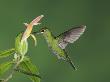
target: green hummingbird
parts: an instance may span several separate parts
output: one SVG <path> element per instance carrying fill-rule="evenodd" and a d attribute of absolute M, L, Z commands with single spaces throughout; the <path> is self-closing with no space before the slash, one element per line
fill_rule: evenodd
<path fill-rule="evenodd" d="M 69 30 L 65 32 L 60 34 L 59 36 L 55 37 L 51 32 L 50 30 L 49 32 L 49 29 L 45 27 L 40 30 L 40 33 L 43 34 L 44 37 L 48 45 L 48 46 L 53 53 L 54 54 L 56 55 L 58 59 L 61 59 L 68 62 L 73 68 L 75 71 L 76 69 L 76 68 L 74 64 L 67 53 L 66 53 L 65 49 L 66 47 L 69 43 L 73 43 L 82 35 L 85 30 L 86 26 L 82 25 L 82 26 L 77 27 L 69 29 Z"/>

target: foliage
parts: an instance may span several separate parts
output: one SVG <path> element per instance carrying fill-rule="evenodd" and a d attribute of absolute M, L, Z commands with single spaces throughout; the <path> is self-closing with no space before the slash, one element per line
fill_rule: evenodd
<path fill-rule="evenodd" d="M 13 48 L 11 49 L 10 49 L 3 51 L 0 52 L 0 58 L 4 58 L 9 56 L 13 54 L 14 52 L 15 54 L 15 49 Z"/>
<path fill-rule="evenodd" d="M 12 70 L 8 76 L 8 77 L 1 79 L 0 78 L 0 82 L 6 82 L 10 80 L 13 76 L 14 73 L 19 72 L 29 76 L 30 79 L 34 82 L 40 82 L 40 79 L 39 72 L 36 66 L 33 64 L 32 63 L 29 57 L 26 56 L 26 52 L 27 53 L 29 49 L 28 48 L 28 43 L 27 39 L 31 36 L 34 40 L 35 42 L 35 46 L 37 41 L 36 38 L 32 33 L 31 35 L 31 33 L 34 25 L 38 25 L 40 23 L 38 23 L 41 19 L 43 16 L 42 14 L 41 16 L 39 16 L 33 20 L 30 24 L 25 23 L 26 28 L 27 27 L 25 31 L 23 33 L 19 33 L 17 37 L 15 39 L 15 48 L 13 48 L 6 50 L 0 52 L 0 58 L 6 58 L 10 56 L 10 55 L 14 55 L 13 56 L 12 60 L 8 61 L 4 63 L 0 64 L 0 76 L 4 75 L 10 68 Z"/>
<path fill-rule="evenodd" d="M 28 72 L 29 73 L 30 73 L 34 74 L 39 75 L 39 72 L 37 68 L 34 64 L 32 64 L 31 60 L 28 58 L 26 58 L 21 62 L 20 67 L 21 69 Z M 33 82 L 40 82 L 40 79 L 38 75 L 38 77 L 32 76 L 28 78 L 30 78 Z"/>
<path fill-rule="evenodd" d="M 12 65 L 12 62 L 10 61 L 8 62 L 7 62 L 0 64 L 0 75 L 4 74 Z"/>

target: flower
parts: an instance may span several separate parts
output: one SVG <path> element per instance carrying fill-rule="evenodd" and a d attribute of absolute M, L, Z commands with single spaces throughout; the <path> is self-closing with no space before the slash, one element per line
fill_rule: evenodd
<path fill-rule="evenodd" d="M 43 15 L 39 15 L 41 16 L 36 17 L 30 24 L 24 23 L 26 27 L 26 29 L 23 34 L 21 33 L 16 37 L 15 44 L 16 53 L 23 56 L 24 55 L 27 53 L 28 49 L 28 44 L 27 40 L 30 35 L 32 35 L 30 36 L 34 39 L 35 43 L 36 46 L 36 37 L 32 34 L 31 33 L 34 25 L 36 25 L 41 24 L 38 22 L 42 19 Z"/>
<path fill-rule="evenodd" d="M 45 15 L 41 15 L 37 17 L 29 24 L 25 23 L 24 23 L 26 27 L 26 29 L 24 33 L 23 34 L 21 41 L 22 42 L 26 40 L 28 40 L 26 39 L 30 36 L 34 25 L 36 25 L 41 24 L 39 22 L 44 16 Z"/>

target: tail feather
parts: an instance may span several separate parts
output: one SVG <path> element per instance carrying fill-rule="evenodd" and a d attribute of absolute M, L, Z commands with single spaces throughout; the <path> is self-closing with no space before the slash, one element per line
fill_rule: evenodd
<path fill-rule="evenodd" d="M 69 56 L 69 55 L 66 54 L 66 61 L 71 65 L 74 70 L 77 70 L 74 64 Z"/>

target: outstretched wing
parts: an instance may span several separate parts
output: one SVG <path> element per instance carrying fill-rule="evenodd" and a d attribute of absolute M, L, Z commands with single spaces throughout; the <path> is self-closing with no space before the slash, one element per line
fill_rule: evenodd
<path fill-rule="evenodd" d="M 83 26 L 76 27 L 69 30 L 59 35 L 56 39 L 58 39 L 59 46 L 63 49 L 65 49 L 65 48 L 68 44 L 69 43 L 73 43 L 82 35 L 85 30 L 86 26 L 82 25 Z"/>

